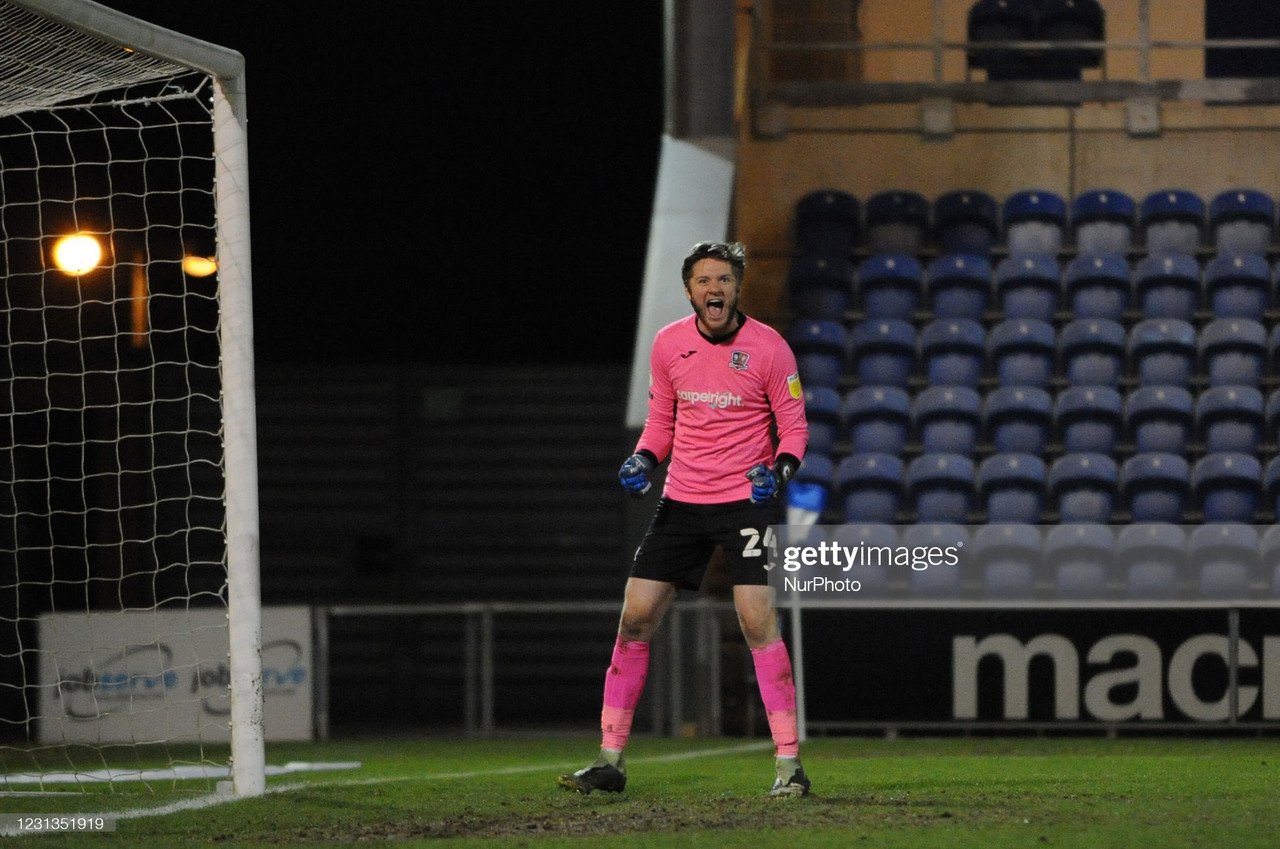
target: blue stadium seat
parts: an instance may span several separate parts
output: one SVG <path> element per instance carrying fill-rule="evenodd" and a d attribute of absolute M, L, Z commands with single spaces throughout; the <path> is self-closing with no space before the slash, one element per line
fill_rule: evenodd
<path fill-rule="evenodd" d="M 1192 321 L 1199 304 L 1201 289 L 1201 269 L 1193 255 L 1180 253 L 1150 254 L 1138 261 L 1133 270 L 1134 303 L 1144 318 L 1175 318 Z"/>
<path fill-rule="evenodd" d="M 1004 228 L 1006 248 L 1011 255 L 1023 254 L 1056 255 L 1062 250 L 1067 222 L 1067 204 L 1061 196 L 1051 191 L 1040 189 L 1017 191 L 1005 198 L 1002 207 L 1002 220 Z"/>
<path fill-rule="evenodd" d="M 957 523 L 936 522 L 913 524 L 903 529 L 901 537 L 902 547 L 914 550 L 927 549 L 938 551 L 951 549 L 959 555 L 958 561 L 952 564 L 938 557 L 939 562 L 927 564 L 927 568 L 911 568 L 910 573 L 911 594 L 915 597 L 938 599 L 958 599 L 964 595 L 965 566 L 969 558 L 971 542 L 971 535 L 966 527 Z"/>
<path fill-rule="evenodd" d="M 1097 523 L 1080 522 L 1053 526 L 1046 532 L 1043 556 L 1047 567 L 1053 570 L 1057 598 L 1064 599 L 1102 599 L 1116 595 L 1111 579 L 1115 542 L 1115 535 L 1109 526 Z"/>
<path fill-rule="evenodd" d="M 917 336 L 914 326 L 906 321 L 894 319 L 866 319 L 855 324 L 852 330 L 850 344 L 853 373 L 861 383 L 870 385 L 906 387 L 915 367 Z"/>
<path fill-rule="evenodd" d="M 1100 318 L 1120 322 L 1131 301 L 1131 271 L 1125 256 L 1118 254 L 1102 255 L 1080 255 L 1069 263 L 1063 274 L 1063 298 L 1073 318 Z"/>
<path fill-rule="evenodd" d="M 1277 526 L 1280 527 L 1280 456 L 1272 458 L 1266 465 L 1263 472 L 1263 489 L 1266 508 L 1270 510 Z"/>
<path fill-rule="evenodd" d="M 997 323 L 992 329 L 988 341 L 989 357 L 999 384 L 1003 386 L 1027 386 L 1048 387 L 1054 372 L 1056 357 L 1056 342 L 1053 326 L 1045 321 L 1034 319 L 1007 319 Z"/>
<path fill-rule="evenodd" d="M 1153 191 L 1143 201 L 1139 210 L 1139 228 L 1143 235 L 1148 253 L 1157 255 L 1172 253 L 1195 254 L 1203 244 L 1206 221 L 1206 207 L 1203 199 L 1189 189 L 1171 188 Z"/>
<path fill-rule="evenodd" d="M 1144 386 L 1136 389 L 1125 398 L 1125 430 L 1132 438 L 1135 452 L 1156 452 L 1183 453 L 1192 435 L 1194 426 L 1194 398 L 1186 388 L 1179 386 Z"/>
<path fill-rule="evenodd" d="M 828 454 L 815 452 L 810 448 L 786 489 L 787 500 L 786 521 L 790 526 L 806 526 L 818 523 L 831 500 L 834 482 L 834 465 Z"/>
<path fill-rule="evenodd" d="M 1280 389 L 1276 389 L 1268 396 L 1264 410 L 1265 433 L 1269 435 L 1274 440 L 1280 432 Z"/>
<path fill-rule="evenodd" d="M 805 409 L 809 428 L 809 439 L 807 451 L 811 453 L 826 454 L 834 453 L 836 442 L 840 439 L 841 411 L 842 402 L 838 392 L 834 388 L 821 386 L 816 387 L 806 386 L 804 390 Z"/>
<path fill-rule="evenodd" d="M 1265 406 L 1261 390 L 1251 386 L 1215 386 L 1205 390 L 1197 396 L 1195 406 L 1195 420 L 1196 434 L 1207 452 L 1238 452 L 1252 454 L 1258 452 L 1263 441 L 1265 426 Z"/>
<path fill-rule="evenodd" d="M 1204 272 L 1205 304 L 1214 316 L 1243 318 L 1262 321 L 1270 302 L 1271 270 L 1264 256 L 1259 254 L 1219 253 L 1207 263 Z"/>
<path fill-rule="evenodd" d="M 1018 452 L 1038 455 L 1045 451 L 1052 429 L 1053 414 L 1051 397 L 1046 390 L 1036 387 L 999 387 L 985 396 L 983 410 L 983 431 L 996 452 Z"/>
<path fill-rule="evenodd" d="M 1272 242 L 1276 220 L 1276 208 L 1271 196 L 1255 189 L 1241 188 L 1222 191 L 1210 201 L 1208 215 L 1209 226 L 1216 249 L 1223 252 L 1263 254 L 1269 250 Z"/>
<path fill-rule="evenodd" d="M 910 396 L 904 388 L 892 386 L 864 386 L 849 391 L 841 409 L 852 451 L 856 453 L 877 452 L 900 454 L 904 449 L 910 429 Z"/>
<path fill-rule="evenodd" d="M 1039 524 L 1044 507 L 1047 479 L 1046 465 L 1040 456 L 1025 453 L 1006 452 L 992 455 L 979 463 L 976 480 L 976 490 L 988 523 Z"/>
<path fill-rule="evenodd" d="M 802 384 L 808 387 L 837 387 L 845 371 L 849 347 L 849 334 L 840 322 L 831 320 L 807 320 L 795 324 L 787 335 L 788 341 L 797 359 L 798 370 Z"/>
<path fill-rule="evenodd" d="M 1260 322 L 1244 318 L 1219 318 L 1211 321 L 1201 329 L 1198 339 L 1199 356 L 1210 385 L 1257 386 L 1261 384 L 1266 365 L 1267 349 L 1267 332 Z"/>
<path fill-rule="evenodd" d="M 873 253 L 918 254 L 924 247 L 928 236 L 929 202 L 925 197 L 917 192 L 904 190 L 891 190 L 877 193 L 868 198 L 865 205 L 866 247 Z"/>
<path fill-rule="evenodd" d="M 845 258 L 816 255 L 803 255 L 794 259 L 789 267 L 787 285 L 795 315 L 800 318 L 811 319 L 825 319 L 841 321 L 852 300 L 853 290 L 853 270 L 851 262 Z"/>
<path fill-rule="evenodd" d="M 1071 386 L 1057 393 L 1054 403 L 1054 420 L 1065 452 L 1095 451 L 1106 453 L 1114 453 L 1123 429 L 1123 398 L 1116 389 L 1106 386 Z"/>
<path fill-rule="evenodd" d="M 842 577 L 860 581 L 861 585 L 858 595 L 863 598 L 884 598 L 896 596 L 907 583 L 906 577 L 889 557 L 882 556 L 886 549 L 890 552 L 896 551 L 899 541 L 899 533 L 893 525 L 885 523 L 860 522 L 842 524 L 833 528 L 831 532 L 832 541 L 849 549 L 861 548 L 864 554 Z"/>
<path fill-rule="evenodd" d="M 975 467 L 974 461 L 965 455 L 946 453 L 925 453 L 908 463 L 906 474 L 906 485 L 908 497 L 915 510 L 917 522 L 940 522 L 965 523 L 973 506 Z"/>
<path fill-rule="evenodd" d="M 1129 333 L 1127 347 L 1133 371 L 1140 385 L 1186 385 L 1192 377 L 1197 361 L 1197 338 L 1194 326 L 1188 321 L 1171 318 L 1155 318 L 1138 321 Z"/>
<path fill-rule="evenodd" d="M 861 217 L 861 206 L 857 198 L 846 192 L 830 188 L 812 191 L 800 198 L 795 207 L 795 241 L 797 253 L 839 257 L 848 257 L 858 239 Z"/>
<path fill-rule="evenodd" d="M 1038 38 L 1052 42 L 1068 42 L 1103 41 L 1105 36 L 1105 11 L 1097 0 L 1042 0 L 1039 17 Z M 1103 53 L 1101 49 L 1085 47 L 1066 47 L 1049 50 L 1044 58 L 1047 63 L 1060 71 L 1054 78 L 1080 79 L 1079 69 L 1100 67 Z"/>
<path fill-rule="evenodd" d="M 922 302 L 924 271 L 918 260 L 911 256 L 903 254 L 879 254 L 870 257 L 859 267 L 857 277 L 857 288 L 865 317 L 869 319 L 894 319 L 911 321 Z"/>
<path fill-rule="evenodd" d="M 1152 522 L 1181 523 L 1183 519 L 1190 493 L 1190 465 L 1183 455 L 1163 452 L 1148 452 L 1133 455 L 1124 462 L 1120 468 L 1118 489 L 1123 503 L 1127 509 L 1133 522 Z"/>
<path fill-rule="evenodd" d="M 987 338 L 983 326 L 973 319 L 944 318 L 931 321 L 920 330 L 920 358 L 927 382 L 931 385 L 963 386 L 976 387 L 984 374 Z"/>
<path fill-rule="evenodd" d="M 901 459 L 895 455 L 882 453 L 850 454 L 837 465 L 835 476 L 835 486 L 844 507 L 844 521 L 852 523 L 865 522 L 894 524 L 902 499 L 901 485 L 905 468 Z"/>
<path fill-rule="evenodd" d="M 1048 489 L 1052 503 L 1056 505 L 1060 523 L 1086 522 L 1109 523 L 1114 508 L 1118 484 L 1118 469 L 1115 460 L 1105 454 L 1090 452 L 1065 453 L 1050 465 L 1048 480 Z"/>
<path fill-rule="evenodd" d="M 1181 585 L 1185 574 L 1187 537 L 1186 532 L 1178 524 L 1155 522 L 1140 522 L 1123 526 L 1117 535 L 1115 560 L 1127 566 L 1127 594 L 1130 599 L 1158 601 L 1177 600 L 1182 594 Z"/>
<path fill-rule="evenodd" d="M 1206 523 L 1256 521 L 1261 496 L 1261 464 L 1257 457 L 1247 453 L 1208 453 L 1194 464 L 1192 470 L 1192 491 Z"/>
<path fill-rule="evenodd" d="M 1029 524 L 1001 523 L 979 526 L 973 533 L 972 560 L 981 576 L 983 598 L 1003 600 L 1032 599 L 1037 596 L 1037 576 L 1040 570 L 1042 542 L 1040 528 Z"/>
<path fill-rule="evenodd" d="M 1073 319 L 1063 327 L 1058 342 L 1063 371 L 1070 385 L 1094 385 L 1117 386 L 1125 374 L 1125 350 L 1126 342 L 1124 328 L 1119 322 L 1101 318 Z"/>
<path fill-rule="evenodd" d="M 967 55 L 967 67 L 986 70 L 988 80 L 1027 79 L 1034 73 L 1028 52 L 1001 47 L 985 47 L 982 42 L 1030 41 L 1038 35 L 1039 5 L 1033 0 L 977 0 L 969 9 L 967 17 L 967 35 L 970 45 Z"/>
<path fill-rule="evenodd" d="M 1132 249 L 1134 232 L 1136 227 L 1137 204 L 1129 194 L 1113 189 L 1095 189 L 1080 193 L 1072 202 L 1070 219 L 1076 246 L 1081 255 L 1125 255 Z"/>
<path fill-rule="evenodd" d="M 991 195 L 979 190 L 957 190 L 940 195 L 934 202 L 934 229 L 937 244 L 941 252 L 948 253 L 986 255 L 992 250 L 998 238 L 998 204 Z"/>
<path fill-rule="evenodd" d="M 1280 376 L 1280 322 L 1272 326 L 1268 334 L 1267 351 L 1267 366 L 1269 374 L 1276 376 Z"/>
<path fill-rule="evenodd" d="M 1198 572 L 1199 598 L 1215 600 L 1248 599 L 1253 595 L 1253 585 L 1258 567 L 1260 551 L 1260 540 L 1254 527 L 1246 523 L 1228 522 L 1194 527 L 1188 541 L 1188 559 L 1190 566 Z"/>
<path fill-rule="evenodd" d="M 925 285 L 928 307 L 936 318 L 965 318 L 977 321 L 981 320 L 989 302 L 992 282 L 992 268 L 987 258 L 976 254 L 948 253 L 934 259 L 928 264 Z"/>
<path fill-rule="evenodd" d="M 1051 322 L 1057 310 L 1062 287 L 1060 267 L 1056 259 L 1048 255 L 1019 254 L 1009 256 L 999 262 L 994 271 L 994 285 L 997 305 L 1005 318 L 1029 318 Z"/>
<path fill-rule="evenodd" d="M 913 397 L 912 414 L 914 427 L 923 452 L 948 452 L 971 456 L 976 448 L 981 428 L 982 399 L 978 392 L 971 387 L 933 385 L 922 390 Z"/>

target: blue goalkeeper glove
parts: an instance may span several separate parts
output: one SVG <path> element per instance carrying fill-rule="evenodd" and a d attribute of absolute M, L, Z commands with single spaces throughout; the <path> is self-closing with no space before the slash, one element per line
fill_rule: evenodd
<path fill-rule="evenodd" d="M 794 473 L 799 464 L 794 458 L 784 453 L 772 469 L 764 464 L 758 464 L 747 472 L 746 476 L 752 483 L 751 499 L 752 503 L 761 503 L 771 500 L 776 497 L 782 484 L 788 481 Z"/>
<path fill-rule="evenodd" d="M 622 465 L 619 471 L 619 480 L 622 486 L 635 498 L 643 497 L 650 489 L 652 484 L 649 475 L 656 465 L 645 454 L 637 453 L 629 457 Z"/>

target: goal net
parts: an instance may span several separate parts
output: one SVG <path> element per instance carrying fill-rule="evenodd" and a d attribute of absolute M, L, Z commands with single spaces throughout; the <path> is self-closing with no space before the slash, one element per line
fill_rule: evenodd
<path fill-rule="evenodd" d="M 234 792 L 250 796 L 262 792 L 261 672 L 245 147 L 239 55 L 132 19 L 85 0 L 0 0 L 0 261 L 3 271 L 3 349 L 0 364 L 0 792 L 92 784 L 160 773 L 155 768 L 183 766 L 214 778 L 231 763 Z"/>

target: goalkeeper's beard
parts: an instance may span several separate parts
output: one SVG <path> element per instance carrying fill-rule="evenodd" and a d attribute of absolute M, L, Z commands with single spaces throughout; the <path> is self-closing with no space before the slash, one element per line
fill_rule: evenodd
<path fill-rule="evenodd" d="M 734 331 L 741 323 L 740 313 L 736 298 L 732 300 L 725 296 L 722 316 L 712 319 L 705 304 L 700 304 L 696 302 L 692 304 L 695 314 L 702 330 L 708 335 L 715 337 L 726 335 Z"/>

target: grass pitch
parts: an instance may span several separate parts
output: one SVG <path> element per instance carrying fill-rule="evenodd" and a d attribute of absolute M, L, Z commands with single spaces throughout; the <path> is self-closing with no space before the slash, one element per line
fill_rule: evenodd
<path fill-rule="evenodd" d="M 1274 847 L 1280 844 L 1280 739 L 1250 738 L 820 739 L 807 742 L 802 756 L 815 793 L 806 799 L 765 799 L 772 776 L 771 746 L 765 741 L 636 739 L 628 751 L 629 788 L 622 794 L 575 795 L 555 787 L 555 775 L 584 765 L 595 755 L 593 738 L 547 739 L 367 741 L 268 747 L 268 763 L 360 761 L 359 769 L 291 774 L 271 778 L 264 798 L 233 801 L 218 800 L 213 781 L 124 784 L 108 789 L 34 796 L 0 795 L 0 813 L 64 812 L 121 814 L 115 832 L 0 838 L 4 846 L 242 847 L 379 845 L 438 847 L 589 847 L 606 840 L 609 847 L 908 847 L 912 849 L 1034 847 L 1178 849 L 1182 847 Z"/>

